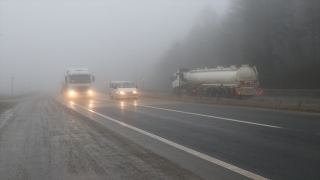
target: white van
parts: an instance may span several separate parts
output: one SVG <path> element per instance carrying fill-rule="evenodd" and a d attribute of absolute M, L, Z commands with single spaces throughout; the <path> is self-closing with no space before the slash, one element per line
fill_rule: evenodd
<path fill-rule="evenodd" d="M 137 86 L 135 86 L 133 82 L 129 81 L 112 81 L 110 84 L 110 97 L 111 99 L 116 98 L 132 98 L 137 99 Z"/>

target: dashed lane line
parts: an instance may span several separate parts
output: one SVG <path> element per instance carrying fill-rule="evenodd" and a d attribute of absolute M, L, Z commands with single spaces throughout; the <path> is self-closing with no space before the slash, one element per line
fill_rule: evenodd
<path fill-rule="evenodd" d="M 217 119 L 223 120 L 236 122 L 241 123 L 249 124 L 254 125 L 267 127 L 272 128 L 283 129 L 287 129 L 287 128 L 276 126 L 265 124 L 257 123 L 246 121 L 234 119 L 221 117 L 208 115 L 195 113 L 183 111 L 176 110 L 163 108 L 152 106 L 142 105 L 137 103 L 135 106 L 139 106 L 144 107 L 156 109 L 167 111 L 176 112 L 186 114 L 198 116 L 207 117 Z M 111 101 L 115 102 L 115 101 L 107 99 L 103 99 L 101 100 Z"/>
<path fill-rule="evenodd" d="M 79 105 L 72 102 L 68 102 L 78 107 L 88 111 L 97 115 L 104 118 L 114 122 L 128 128 L 145 135 L 160 141 L 171 146 L 181 150 L 188 153 L 205 160 L 225 168 L 242 175 L 251 179 L 260 180 L 267 180 L 267 178 L 261 176 L 256 174 L 240 168 L 231 164 L 227 163 L 207 155 L 194 150 L 181 145 L 161 137 L 148 132 L 130 125 L 110 117 L 97 112 Z M 67 102 L 69 101 L 63 100 Z"/>
<path fill-rule="evenodd" d="M 137 103 L 135 103 L 134 106 L 139 106 L 144 107 L 157 109 L 166 111 L 170 111 L 175 112 L 187 114 L 198 116 L 206 117 L 210 118 L 223 120 L 240 123 L 249 124 L 253 125 L 266 127 L 270 128 L 274 128 L 278 129 L 287 130 L 304 133 L 315 135 L 320 135 L 320 133 L 316 133 L 300 130 L 277 126 L 265 124 L 257 123 L 246 121 L 234 119 L 221 117 L 208 115 L 195 113 L 188 112 L 176 110 L 171 109 L 161 108 L 153 106 L 142 105 Z M 118 102 L 113 100 L 108 99 L 100 99 L 103 100 L 107 101 Z"/>

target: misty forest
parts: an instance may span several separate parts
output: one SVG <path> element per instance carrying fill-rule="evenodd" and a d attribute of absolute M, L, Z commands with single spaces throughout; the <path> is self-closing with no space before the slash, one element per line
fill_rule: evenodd
<path fill-rule="evenodd" d="M 119 80 L 132 81 L 143 90 L 163 90 L 168 93 L 172 88 L 171 76 L 179 69 L 214 68 L 218 66 L 230 67 L 232 65 L 240 66 L 246 64 L 257 67 L 259 75 L 259 86 L 263 89 L 320 89 L 320 0 L 216 0 L 184 1 L 42 1 L 0 1 L 0 94 L 18 94 L 41 90 L 55 93 L 60 91 L 61 83 L 68 68 L 87 68 L 97 78 L 93 85 L 95 91 L 109 91 L 109 82 Z"/>
<path fill-rule="evenodd" d="M 261 88 L 271 88 L 281 89 L 289 88 L 298 89 L 309 89 L 320 88 L 320 0 L 232 0 L 225 14 L 219 17 L 215 10 L 210 6 L 205 7 L 199 14 L 193 27 L 188 34 L 183 40 L 174 43 L 171 47 L 160 59 L 156 67 L 158 88 L 170 86 L 170 76 L 180 68 L 186 68 L 190 69 L 197 68 L 248 64 L 251 66 L 256 66 L 259 73 L 259 79 Z"/>

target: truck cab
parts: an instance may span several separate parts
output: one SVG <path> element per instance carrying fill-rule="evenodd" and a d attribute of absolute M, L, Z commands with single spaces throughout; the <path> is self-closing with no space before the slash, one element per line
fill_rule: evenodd
<path fill-rule="evenodd" d="M 92 83 L 95 81 L 95 77 L 91 75 L 87 68 L 71 68 L 69 69 L 68 69 L 67 73 L 64 77 L 64 81 L 62 82 L 61 93 L 64 96 L 69 99 L 86 98 L 92 98 L 93 96 L 93 92 L 91 88 Z"/>
<path fill-rule="evenodd" d="M 174 94 L 178 94 L 180 91 L 180 90 L 185 88 L 189 86 L 188 82 L 185 78 L 185 77 L 187 73 L 191 69 L 180 69 L 171 77 L 173 92 Z"/>

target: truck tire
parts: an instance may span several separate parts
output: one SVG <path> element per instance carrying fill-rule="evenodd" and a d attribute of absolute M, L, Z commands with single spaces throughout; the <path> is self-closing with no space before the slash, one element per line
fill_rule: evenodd
<path fill-rule="evenodd" d="M 192 93 L 192 88 L 190 87 L 186 89 L 186 94 L 187 96 L 191 96 L 192 95 L 191 91 Z"/>
<path fill-rule="evenodd" d="M 210 88 L 208 88 L 206 92 L 206 95 L 210 97 L 214 96 L 214 91 Z"/>
<path fill-rule="evenodd" d="M 176 86 L 173 90 L 173 94 L 178 95 L 179 95 L 179 90 L 180 92 L 179 88 L 176 88 Z"/>
<path fill-rule="evenodd" d="M 176 87 L 172 89 L 174 90 L 172 92 L 175 96 L 176 92 Z"/>
<path fill-rule="evenodd" d="M 189 96 L 191 95 L 189 91 L 190 90 L 186 90 L 186 95 Z"/>
<path fill-rule="evenodd" d="M 222 88 L 220 94 L 221 92 L 221 97 L 225 98 L 229 97 L 229 94 L 227 89 L 226 88 Z"/>
<path fill-rule="evenodd" d="M 213 91 L 213 97 L 219 97 L 220 95 L 220 90 L 218 88 L 214 88 Z"/>

